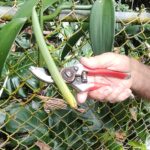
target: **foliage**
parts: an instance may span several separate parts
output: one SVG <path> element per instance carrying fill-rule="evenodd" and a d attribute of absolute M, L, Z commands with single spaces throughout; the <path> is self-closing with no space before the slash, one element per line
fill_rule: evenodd
<path fill-rule="evenodd" d="M 4 64 L 9 53 L 9 51 L 15 39 L 15 38 L 19 32 L 26 21 L 31 15 L 32 10 L 33 6 L 37 3 L 37 0 L 32 0 L 34 1 L 25 1 L 27 2 L 23 5 L 22 6 L 15 15 L 13 19 L 4 27 L 3 28 L 0 33 L 1 35 L 5 35 L 5 37 L 0 39 L 0 45 L 2 45 L 1 49 L 0 50 L 1 54 L 0 55 L 2 58 L 0 64 L 1 64 L 0 69 L 1 67 L 0 72 L 0 77 L 1 75 L 1 74 Z M 12 30 L 12 34 L 10 37 L 9 35 Z M 28 9 L 28 11 L 25 10 Z M 8 34 L 5 34 L 6 33 Z"/>
<path fill-rule="evenodd" d="M 5 35 L 3 36 L 5 37 L 1 38 L 0 43 L 1 47 L 0 52 L 1 59 L 0 66 L 0 75 L 1 77 L 2 70 L 7 57 L 10 49 L 14 40 L 18 33 L 21 29 L 26 20 L 25 18 L 21 18 L 19 19 L 15 19 L 5 26 L 3 28 L 0 32 L 1 35 Z M 11 36 L 9 36 L 10 32 L 12 33 Z"/>
<path fill-rule="evenodd" d="M 102 0 L 96 0 L 94 4 L 93 5 L 91 12 L 90 19 L 90 36 L 92 47 L 92 48 L 94 55 L 97 55 L 106 52 L 112 51 L 113 47 L 115 25 L 115 15 L 114 4 L 112 0 L 106 0 L 108 1 Z"/>
<path fill-rule="evenodd" d="M 2 76 L 0 79 L 0 147 L 3 149 L 39 149 L 36 143 L 39 141 L 48 145 L 52 149 L 107 149 L 113 150 L 134 149 L 146 149 L 148 145 L 150 131 L 149 127 L 150 119 L 150 104 L 141 100 L 137 97 L 118 104 L 111 104 L 96 102 L 90 99 L 84 104 L 78 106 L 80 110 L 71 109 L 68 105 L 65 109 L 61 108 L 53 110 L 49 107 L 49 112 L 46 111 L 44 106 L 46 105 L 48 100 L 39 98 L 39 95 L 48 96 L 50 100 L 54 100 L 57 98 L 62 98 L 62 94 L 59 93 L 58 88 L 54 85 L 41 84 L 37 79 L 32 76 L 28 69 L 32 65 L 39 65 L 39 50 L 31 27 L 32 23 L 30 17 L 31 11 L 25 11 L 23 14 L 18 12 L 19 19 L 27 15 L 29 18 L 21 30 L 18 35 L 19 29 L 14 35 L 8 28 L 4 30 L 8 40 L 5 38 L 3 46 L 6 47 L 8 43 L 9 38 L 13 37 L 15 41 L 12 47 L 6 55 L 7 60 L 3 68 Z M 76 63 L 80 57 L 84 56 L 88 57 L 92 55 L 92 51 L 91 42 L 89 38 L 88 24 L 85 24 L 79 20 L 78 22 L 67 22 L 59 21 L 57 15 L 53 22 L 44 21 L 43 26 L 43 35 L 49 51 L 58 67 L 69 66 Z M 136 24 L 130 23 L 126 24 L 121 22 L 116 24 L 115 29 L 116 34 L 115 39 L 114 46 L 121 48 L 116 52 L 131 56 L 149 65 L 150 26 L 148 23 L 144 24 Z M 43 8 L 39 2 L 37 5 L 37 12 L 40 14 L 42 9 L 45 13 L 42 15 L 52 15 L 58 7 L 64 6 L 64 0 L 43 0 Z M 115 9 L 125 11 L 129 9 L 124 5 L 118 5 Z M 92 4 L 94 3 L 88 0 L 80 1 L 79 5 L 85 5 Z M 17 6 L 26 8 L 24 4 L 24 0 L 17 1 Z M 14 21 L 12 20 L 0 30 L 0 32 Z M 37 2 L 30 1 L 34 3 L 32 6 Z M 74 93 L 73 89 L 69 89 Z"/>
<path fill-rule="evenodd" d="M 58 88 L 62 94 L 65 99 L 72 108 L 77 108 L 77 104 L 75 99 L 71 92 L 69 90 L 66 84 L 62 78 L 52 57 L 51 54 L 50 54 L 46 44 L 44 40 L 44 38 L 42 34 L 42 32 L 40 28 L 40 24 L 39 23 L 37 14 L 35 8 L 33 8 L 32 17 L 33 28 L 35 35 L 40 51 L 41 55 L 42 53 L 43 59 L 44 59 L 49 71 L 50 72 L 53 79 L 56 84 L 57 84 Z"/>

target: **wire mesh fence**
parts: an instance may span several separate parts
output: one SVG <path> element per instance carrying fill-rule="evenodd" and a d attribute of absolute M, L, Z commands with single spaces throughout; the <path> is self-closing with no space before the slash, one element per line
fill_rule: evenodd
<path fill-rule="evenodd" d="M 0 149 L 32 149 L 51 150 L 49 149 L 61 150 L 65 149 L 72 150 L 79 150 L 83 149 L 96 150 L 100 149 L 104 150 L 108 149 L 112 150 L 131 149 L 150 149 L 149 145 L 150 141 L 150 103 L 136 96 L 123 102 L 114 104 L 106 103 L 102 103 L 89 98 L 85 104 L 80 105 L 78 110 L 71 109 L 62 98 L 55 84 L 45 84 L 34 77 L 29 70 L 30 65 L 38 66 L 41 62 L 38 48 L 33 33 L 30 20 L 17 37 L 12 47 L 0 80 Z M 43 27 L 43 33 L 48 47 L 58 67 L 71 66 L 78 62 L 79 59 L 82 55 L 88 57 L 92 55 L 91 45 L 89 37 L 88 26 L 88 16 L 92 5 L 86 5 L 94 3 L 88 1 L 85 6 L 81 9 L 78 4 L 78 2 L 74 2 L 74 7 L 63 10 L 54 16 L 50 16 L 48 12 L 55 12 L 53 8 L 49 8 L 45 13 L 46 16 Z M 145 12 L 145 8 L 135 13 L 133 10 L 129 10 L 128 6 L 120 3 L 116 5 L 116 10 L 118 14 L 115 31 L 116 32 L 114 46 L 114 52 L 124 54 L 133 57 L 146 64 L 150 64 L 150 20 L 149 13 Z M 1 28 L 7 21 L 1 19 Z M 125 15 L 128 10 L 129 13 L 125 19 Z M 77 93 L 71 88 L 70 88 L 75 95 Z M 19 7 L 16 0 L 15 7 Z M 131 14 L 132 19 L 129 18 Z M 43 67 L 45 65 L 42 61 Z"/>

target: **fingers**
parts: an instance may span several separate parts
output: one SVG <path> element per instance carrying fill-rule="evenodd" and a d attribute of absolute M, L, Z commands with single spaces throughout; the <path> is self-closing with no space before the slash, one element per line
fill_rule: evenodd
<path fill-rule="evenodd" d="M 88 94 L 90 97 L 100 101 L 104 101 L 105 98 L 113 92 L 112 88 L 108 86 L 104 86 L 106 87 L 103 87 L 97 90 L 89 92 Z"/>
<path fill-rule="evenodd" d="M 90 93 L 84 92 L 80 93 L 77 95 L 77 99 L 79 103 L 84 103 L 86 101 L 87 97 L 88 96 L 89 96 L 94 99 L 102 102 L 111 102 L 109 103 L 121 102 L 123 101 L 132 95 L 132 91 L 129 89 L 125 89 L 122 87 L 121 87 L 114 89 L 110 88 L 112 87 L 106 86 L 101 88 L 100 89 L 89 92 Z"/>
<path fill-rule="evenodd" d="M 130 89 L 126 89 L 125 91 L 118 96 L 118 102 L 124 101 L 126 99 L 133 95 L 131 90 Z"/>
<path fill-rule="evenodd" d="M 123 84 L 119 84 L 117 87 L 113 87 L 113 92 L 111 94 L 107 95 L 108 96 L 104 98 L 111 103 L 114 103 L 118 101 L 118 96 L 122 93 L 124 93 L 125 89 L 124 85 Z"/>
<path fill-rule="evenodd" d="M 88 94 L 87 92 L 82 92 L 77 94 L 77 99 L 79 103 L 84 103 L 86 101 Z"/>
<path fill-rule="evenodd" d="M 107 53 L 106 53 L 96 56 L 88 58 L 85 57 L 81 58 L 80 62 L 85 66 L 92 69 L 101 68 L 106 68 L 111 70 L 126 71 L 130 71 L 131 64 L 130 63 L 130 59 L 126 56 L 113 53 L 109 52 Z"/>
<path fill-rule="evenodd" d="M 112 61 L 116 56 L 116 54 L 110 53 L 106 53 L 93 57 L 87 58 L 85 57 L 81 58 L 80 62 L 84 65 L 88 67 L 89 68 L 94 68 L 92 69 L 97 68 L 105 68 L 111 66 L 113 61 Z"/>
<path fill-rule="evenodd" d="M 106 86 L 99 89 L 100 90 L 95 90 L 91 92 L 87 93 L 89 92 L 82 92 L 77 94 L 77 99 L 79 103 L 84 103 L 86 100 L 88 96 L 89 96 L 94 99 L 96 99 L 100 101 L 104 101 L 102 100 L 111 93 L 112 93 L 112 89 L 108 86 Z"/>

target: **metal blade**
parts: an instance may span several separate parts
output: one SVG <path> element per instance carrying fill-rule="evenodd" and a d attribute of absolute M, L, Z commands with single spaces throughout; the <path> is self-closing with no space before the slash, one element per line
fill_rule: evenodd
<path fill-rule="evenodd" d="M 43 68 L 38 67 L 30 66 L 29 71 L 30 69 L 31 73 L 39 79 L 43 81 L 43 82 L 50 83 L 54 83 L 53 79 L 51 77 L 45 69 Z"/>

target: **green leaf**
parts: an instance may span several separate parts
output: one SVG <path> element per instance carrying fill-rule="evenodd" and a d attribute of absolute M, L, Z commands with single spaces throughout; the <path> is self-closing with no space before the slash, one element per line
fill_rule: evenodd
<path fill-rule="evenodd" d="M 19 19 L 14 19 L 2 28 L 2 30 L 0 30 L 0 35 L 3 35 L 3 38 L 0 38 L 0 59 L 1 57 L 0 62 L 0 75 L 1 77 L 2 70 L 4 66 L 6 59 L 9 53 L 11 47 L 17 35 L 21 29 L 26 20 L 26 18 L 17 18 Z"/>
<path fill-rule="evenodd" d="M 49 137 L 48 129 L 43 120 L 45 120 L 47 117 L 46 113 L 43 111 L 38 112 L 38 111 L 33 110 L 30 106 L 26 107 L 25 107 L 18 105 L 12 105 L 9 109 L 9 111 L 7 112 L 11 118 L 9 118 L 5 127 L 7 132 L 14 133 L 14 132 L 19 133 L 30 133 L 31 135 L 27 134 L 29 135 L 25 137 L 24 138 L 25 141 L 22 142 L 24 142 L 28 141 L 28 139 L 32 137 L 34 141 L 35 140 L 38 138 L 40 140 L 46 141 L 50 138 Z M 42 116 L 42 118 L 41 118 L 37 116 Z M 20 140 L 22 139 L 17 139 Z"/>
<path fill-rule="evenodd" d="M 130 141 L 127 143 L 135 149 L 137 149 L 137 148 L 141 150 L 146 150 L 146 146 L 142 143 L 134 141 Z"/>
<path fill-rule="evenodd" d="M 126 27 L 125 30 L 128 35 L 134 35 L 140 32 L 141 30 L 141 26 L 139 25 L 130 25 Z"/>
<path fill-rule="evenodd" d="M 114 7 L 113 0 L 96 0 L 96 1 L 93 6 L 91 11 L 90 20 L 90 37 L 92 45 L 92 47 L 94 55 L 97 55 L 106 52 L 111 51 L 113 47 L 114 36 L 115 26 L 115 12 Z"/>
<path fill-rule="evenodd" d="M 101 140 L 104 144 L 106 148 L 106 149 L 110 150 L 114 149 L 115 150 L 124 150 L 123 145 L 121 143 L 117 142 L 117 140 L 115 138 L 115 132 L 113 130 L 109 130 L 103 133 L 100 133 L 99 136 L 100 142 Z"/>
<path fill-rule="evenodd" d="M 85 109 L 89 107 L 91 108 L 89 109 L 84 113 L 79 115 L 81 115 L 80 117 L 86 122 L 86 126 L 83 126 L 83 130 L 88 132 L 89 130 L 93 132 L 97 132 L 103 128 L 104 126 L 104 124 L 101 118 L 100 119 L 98 112 L 97 114 L 98 104 L 93 101 L 94 100 L 88 99 L 84 105 L 82 103 L 82 107 Z"/>
<path fill-rule="evenodd" d="M 4 122 L 6 118 L 6 113 L 5 113 L 1 111 L 0 112 L 0 124 L 1 126 Z"/>
<path fill-rule="evenodd" d="M 9 51 L 17 35 L 26 21 L 28 17 L 29 18 L 30 17 L 32 12 L 32 8 L 37 4 L 38 0 L 27 0 L 21 7 L 17 12 L 13 18 L 13 20 L 3 27 L 0 31 L 0 35 L 3 35 L 3 38 L 0 39 L 0 58 L 1 56 L 0 65 L 0 75 L 1 77 L 2 70 L 7 57 L 9 53 Z"/>
<path fill-rule="evenodd" d="M 142 119 L 138 119 L 138 121 L 133 124 L 134 127 L 137 134 L 137 137 L 139 137 L 141 141 L 145 142 L 146 138 L 148 134 L 145 129 L 147 128 L 143 120 Z M 138 114 L 138 117 L 141 117 L 143 117 L 139 115 L 141 114 Z"/>
<path fill-rule="evenodd" d="M 10 52 L 9 55 L 8 59 L 3 71 L 3 74 L 6 74 L 7 72 L 6 68 L 7 68 L 10 66 L 12 66 L 11 69 L 12 70 L 11 73 L 9 73 L 7 82 L 2 95 L 3 96 L 5 97 L 6 95 L 8 96 L 12 94 L 12 93 L 16 95 L 17 97 L 21 98 L 25 98 L 27 93 L 28 92 L 38 88 L 39 86 L 39 80 L 33 77 L 31 78 L 28 77 L 32 75 L 31 74 L 28 69 L 30 65 L 34 65 L 33 61 L 34 62 L 37 62 L 37 51 L 32 50 L 28 50 L 27 53 L 19 52 Z M 28 58 L 32 58 L 32 60 L 30 59 Z M 22 80 L 25 79 L 27 80 Z"/>
<path fill-rule="evenodd" d="M 13 18 L 13 19 L 16 18 L 24 18 L 25 17 L 29 18 L 31 16 L 33 7 L 37 4 L 38 0 L 27 0 L 26 2 L 22 4 L 22 5 L 17 12 Z"/>
<path fill-rule="evenodd" d="M 85 33 L 87 30 L 89 26 L 89 24 L 85 23 L 84 23 L 81 28 L 82 29 L 80 29 L 77 31 L 70 37 L 65 46 L 63 49 L 62 55 L 61 56 L 62 61 L 66 55 L 73 49 L 73 47 L 77 42 Z"/>
<path fill-rule="evenodd" d="M 24 49 L 26 49 L 30 48 L 31 45 L 30 40 L 31 39 L 27 38 L 27 34 L 24 33 L 22 36 L 22 34 L 18 36 L 17 37 L 15 41 L 18 45 Z"/>
<path fill-rule="evenodd" d="M 13 89 L 11 79 L 9 78 L 6 84 L 6 90 L 9 95 L 13 92 Z"/>
<path fill-rule="evenodd" d="M 43 0 L 43 10 L 47 9 L 48 7 L 53 5 L 54 4 L 60 0 Z"/>
<path fill-rule="evenodd" d="M 14 90 L 17 90 L 18 95 L 24 98 L 26 97 L 26 95 L 22 87 L 18 87 L 21 85 L 20 80 L 18 76 L 11 78 L 12 84 L 14 88 Z"/>

